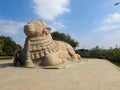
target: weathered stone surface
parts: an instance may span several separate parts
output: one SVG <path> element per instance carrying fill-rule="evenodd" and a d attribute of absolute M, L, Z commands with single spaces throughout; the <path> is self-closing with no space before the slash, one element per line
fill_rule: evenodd
<path fill-rule="evenodd" d="M 60 64 L 65 63 L 69 60 L 70 61 L 78 61 L 80 60 L 80 56 L 79 55 L 75 53 L 74 49 L 68 44 L 64 42 L 53 40 L 50 34 L 51 28 L 46 25 L 44 21 L 40 20 L 34 20 L 36 21 L 32 21 L 28 23 L 28 24 L 24 26 L 24 31 L 27 37 L 25 43 L 23 51 L 23 55 L 22 55 L 25 62 L 25 66 L 28 67 L 34 67 L 34 65 L 51 66 L 59 65 Z"/>
<path fill-rule="evenodd" d="M 12 62 L 0 63 L 0 90 L 119 90 L 120 88 L 120 68 L 115 67 L 115 65 L 114 65 L 109 62 L 105 60 L 99 59 L 89 60 L 91 59 L 87 59 L 83 60 L 79 63 L 72 64 L 68 66 L 66 65 L 69 68 L 59 69 L 49 69 L 33 68 L 35 69 L 24 68 L 14 67 L 9 64 L 9 63 L 13 63 Z M 75 62 L 70 62 L 73 63 Z"/>

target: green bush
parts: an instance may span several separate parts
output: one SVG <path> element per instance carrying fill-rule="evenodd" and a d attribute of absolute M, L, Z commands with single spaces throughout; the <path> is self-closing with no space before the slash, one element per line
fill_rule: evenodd
<path fill-rule="evenodd" d="M 21 49 L 21 46 L 19 44 L 15 44 L 17 43 L 10 38 L 12 37 L 0 36 L 0 56 L 12 56 L 14 54 L 15 50 L 20 49 Z"/>
<path fill-rule="evenodd" d="M 106 50 L 108 49 L 102 49 L 97 46 L 96 47 L 90 50 L 80 49 L 75 51 L 83 57 L 96 58 L 107 59 L 114 63 L 120 63 L 120 49 L 119 48 L 111 49 Z"/>

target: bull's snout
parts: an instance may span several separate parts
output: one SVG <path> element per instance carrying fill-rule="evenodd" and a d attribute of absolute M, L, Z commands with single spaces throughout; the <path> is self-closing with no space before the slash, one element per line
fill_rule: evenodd
<path fill-rule="evenodd" d="M 33 25 L 28 25 L 30 24 L 24 26 L 24 30 L 25 34 L 29 37 L 33 37 L 35 33 L 35 29 L 34 29 Z"/>

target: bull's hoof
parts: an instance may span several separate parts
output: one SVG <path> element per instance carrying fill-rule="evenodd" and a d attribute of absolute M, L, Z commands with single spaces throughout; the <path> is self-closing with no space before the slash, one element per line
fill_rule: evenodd
<path fill-rule="evenodd" d="M 35 66 L 31 60 L 26 60 L 25 65 L 26 68 L 34 68 Z"/>
<path fill-rule="evenodd" d="M 47 54 L 44 58 L 43 62 L 42 60 L 42 65 L 45 66 L 55 66 L 60 64 L 63 63 L 61 59 L 59 59 L 56 55 L 52 54 Z"/>

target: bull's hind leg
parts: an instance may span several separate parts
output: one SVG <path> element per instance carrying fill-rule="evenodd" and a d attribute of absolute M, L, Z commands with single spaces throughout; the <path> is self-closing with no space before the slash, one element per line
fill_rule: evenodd
<path fill-rule="evenodd" d="M 77 61 L 81 59 L 80 55 L 76 54 L 74 50 L 67 50 L 72 60 L 75 61 L 73 60 Z"/>
<path fill-rule="evenodd" d="M 81 56 L 78 54 L 76 54 L 79 60 L 81 60 Z"/>

